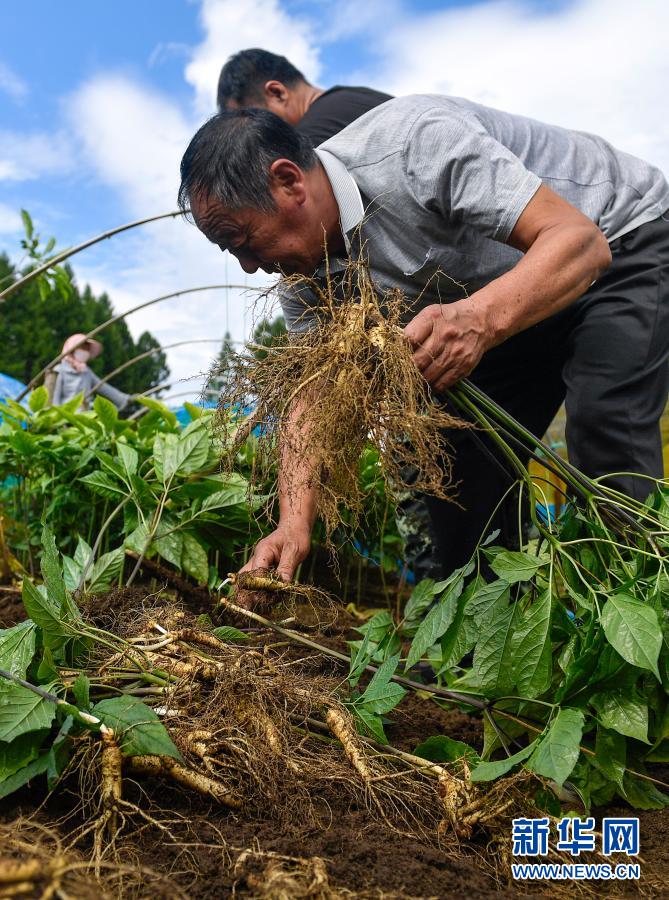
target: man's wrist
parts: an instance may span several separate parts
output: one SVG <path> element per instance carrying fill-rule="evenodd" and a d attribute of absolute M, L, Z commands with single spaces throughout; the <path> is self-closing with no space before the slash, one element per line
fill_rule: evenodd
<path fill-rule="evenodd" d="M 470 309 L 476 315 L 477 325 L 485 352 L 503 342 L 509 335 L 505 330 L 503 318 L 500 314 L 500 305 L 498 299 L 485 288 L 473 294 L 466 302 L 470 304 Z"/>

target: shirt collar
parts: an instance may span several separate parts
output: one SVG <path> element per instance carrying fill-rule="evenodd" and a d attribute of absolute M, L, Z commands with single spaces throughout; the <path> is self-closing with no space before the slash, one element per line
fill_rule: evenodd
<path fill-rule="evenodd" d="M 359 189 L 355 181 L 342 162 L 330 152 L 321 148 L 316 148 L 315 151 L 324 168 L 330 182 L 339 210 L 340 222 L 347 252 L 350 252 L 350 245 L 349 234 L 362 223 L 364 212 L 364 207 Z"/>

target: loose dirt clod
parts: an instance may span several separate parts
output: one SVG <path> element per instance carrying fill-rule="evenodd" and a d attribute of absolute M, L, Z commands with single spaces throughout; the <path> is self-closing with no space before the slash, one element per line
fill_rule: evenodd
<path fill-rule="evenodd" d="M 342 507 L 346 507 L 348 524 L 356 525 L 363 510 L 363 497 L 359 483 L 359 463 L 364 446 L 369 442 L 379 451 L 384 475 L 390 484 L 444 497 L 451 497 L 448 430 L 465 424 L 432 402 L 431 394 L 412 358 L 412 350 L 402 331 L 402 317 L 407 303 L 398 290 L 380 296 L 363 261 L 351 262 L 341 279 L 329 278 L 325 286 L 313 279 L 297 278 L 287 279 L 294 289 L 311 291 L 316 298 L 317 325 L 307 331 L 278 341 L 259 358 L 251 351 L 233 357 L 220 404 L 220 423 L 226 445 L 234 447 L 234 434 L 238 424 L 229 411 L 247 408 L 250 398 L 257 409 L 253 419 L 259 432 L 255 476 L 257 483 L 265 482 L 281 458 L 291 464 L 283 466 L 284 490 L 289 494 L 307 487 L 318 490 L 318 509 L 329 538 L 342 520 Z M 412 470 L 411 486 L 406 483 L 408 470 Z"/>

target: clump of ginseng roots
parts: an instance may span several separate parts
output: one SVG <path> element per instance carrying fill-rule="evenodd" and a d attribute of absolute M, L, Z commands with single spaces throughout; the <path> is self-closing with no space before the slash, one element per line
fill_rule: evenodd
<path fill-rule="evenodd" d="M 466 760 L 443 766 L 371 740 L 359 733 L 346 704 L 346 692 L 339 677 L 323 672 L 323 660 L 312 655 L 301 657 L 284 644 L 236 645 L 221 640 L 182 610 L 156 606 L 120 628 L 128 649 L 101 660 L 95 677 L 110 686 L 133 666 L 163 673 L 170 683 L 147 697 L 160 716 L 182 758 L 123 755 L 125 735 L 122 729 L 84 738 L 76 761 L 79 774 L 78 794 L 89 817 L 72 838 L 78 847 L 91 845 L 94 876 L 104 877 L 106 865 L 122 863 L 139 830 L 158 833 L 161 841 L 177 848 L 197 843 L 186 818 L 169 809 L 168 793 L 154 782 L 170 785 L 170 789 L 199 795 L 227 815 L 253 821 L 276 821 L 278 829 L 298 824 L 310 830 L 328 828 L 333 808 L 346 799 L 352 808 L 367 810 L 369 822 L 450 852 L 465 852 L 470 840 L 488 845 L 487 865 L 491 875 L 504 878 L 508 863 L 509 820 L 515 816 L 539 815 L 528 797 L 531 786 L 540 784 L 527 772 L 487 785 L 472 784 Z M 314 889 L 304 896 L 327 896 L 326 873 L 315 862 L 288 862 L 288 875 L 275 859 L 263 877 L 268 882 L 301 879 Z M 235 849 L 221 836 L 221 858 L 230 858 Z M 51 877 L 52 871 L 42 868 L 39 877 Z M 209 848 L 217 842 L 208 837 Z"/>
<path fill-rule="evenodd" d="M 340 279 L 329 276 L 324 284 L 301 276 L 285 279 L 290 289 L 310 291 L 316 299 L 314 324 L 305 331 L 284 336 L 268 347 L 247 346 L 246 351 L 231 357 L 219 406 L 219 420 L 229 465 L 236 450 L 252 429 L 258 435 L 255 480 L 261 485 L 282 462 L 283 490 L 290 495 L 306 487 L 317 489 L 318 509 L 328 540 L 344 519 L 353 528 L 359 523 L 365 500 L 359 477 L 360 458 L 367 443 L 376 448 L 391 496 L 405 488 L 444 498 L 452 497 L 448 430 L 466 425 L 435 402 L 412 357 L 412 349 L 403 332 L 402 319 L 408 303 L 399 290 L 379 294 L 363 261 L 352 261 Z M 233 411 L 248 409 L 250 403 L 256 412 L 242 425 Z"/>

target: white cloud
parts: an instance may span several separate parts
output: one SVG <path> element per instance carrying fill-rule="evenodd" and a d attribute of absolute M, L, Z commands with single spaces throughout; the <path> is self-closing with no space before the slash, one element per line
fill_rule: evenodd
<path fill-rule="evenodd" d="M 142 218 L 175 209 L 179 177 L 179 160 L 196 127 L 173 101 L 159 93 L 121 76 L 100 76 L 87 83 L 69 99 L 70 124 L 80 147 L 81 159 L 96 181 L 120 197 L 129 219 Z M 265 283 L 260 278 L 246 277 L 234 259 L 207 242 L 193 225 L 180 220 L 165 220 L 123 235 L 76 259 L 75 268 L 80 282 L 89 282 L 96 292 L 108 291 L 116 310 L 124 311 L 148 299 L 192 287 L 227 283 L 244 284 Z M 246 310 L 250 297 L 237 290 L 188 294 L 130 315 L 128 325 L 135 336 L 148 329 L 165 345 L 188 339 L 221 339 L 227 329 L 239 340 L 248 333 L 250 318 Z M 187 379 L 206 371 L 218 347 L 196 344 L 167 351 L 173 379 Z M 187 384 L 197 394 L 198 384 Z"/>
<path fill-rule="evenodd" d="M 216 90 L 220 69 L 230 55 L 242 49 L 259 47 L 285 56 L 311 80 L 316 80 L 320 72 L 316 42 L 312 24 L 306 20 L 288 14 L 277 0 L 203 0 L 200 15 L 201 22 L 205 31 L 205 40 L 194 50 L 192 58 L 185 71 L 186 81 L 195 88 L 197 112 L 204 117 L 216 112 Z"/>
<path fill-rule="evenodd" d="M 175 209 L 180 156 L 203 117 L 213 113 L 219 69 L 231 53 L 255 45 L 286 55 L 314 82 L 328 84 L 319 64 L 319 46 L 357 37 L 362 52 L 352 60 L 348 44 L 345 58 L 357 70 L 347 78 L 338 65 L 337 79 L 371 84 L 398 93 L 437 91 L 467 96 L 478 101 L 567 126 L 598 132 L 620 147 L 669 169 L 669 122 L 665 114 L 669 61 L 663 41 L 669 26 L 669 5 L 663 0 L 637 0 L 633 7 L 621 0 L 576 0 L 548 14 L 518 0 L 502 0 L 426 13 L 410 12 L 398 0 L 315 4 L 302 17 L 290 14 L 280 0 L 202 0 L 199 12 L 204 38 L 192 51 L 183 77 L 193 90 L 192 107 L 183 110 L 173 99 L 128 77 L 107 73 L 87 81 L 67 101 L 67 129 L 55 136 L 0 133 L 0 178 L 24 179 L 78 167 L 90 186 L 118 199 L 128 220 Z M 84 253 L 73 262 L 80 282 L 89 281 L 97 292 L 107 290 L 117 310 L 125 310 L 149 298 L 194 286 L 222 283 L 261 284 L 261 278 L 246 278 L 234 259 L 208 244 L 192 225 L 170 219 L 124 235 Z M 233 290 L 186 295 L 130 316 L 128 324 L 135 335 L 147 328 L 166 344 L 183 339 L 220 338 L 227 329 L 239 340 L 250 329 L 249 298 Z M 195 345 L 168 351 L 174 379 L 187 378 L 206 370 L 217 346 Z M 0 231 L 13 229 L 18 217 L 0 205 Z M 157 48 L 148 68 L 181 47 Z"/>
<path fill-rule="evenodd" d="M 16 234 L 22 232 L 23 229 L 20 215 L 17 211 L 3 203 L 0 203 L 0 234 Z"/>
<path fill-rule="evenodd" d="M 642 156 L 669 172 L 669 120 L 666 115 L 666 94 L 669 83 L 669 57 L 666 39 L 669 28 L 669 4 L 664 0 L 638 0 L 632 5 L 622 0 L 577 0 L 558 10 L 538 12 L 536 6 L 510 0 L 500 0 L 418 16 L 412 15 L 379 36 L 377 49 L 385 60 L 374 79 L 396 93 L 444 92 L 553 123 L 601 134 L 621 149 Z"/>
<path fill-rule="evenodd" d="M 15 100 L 21 100 L 28 94 L 28 88 L 25 82 L 6 64 L 0 61 L 0 91 L 2 91 Z"/>
<path fill-rule="evenodd" d="M 0 132 L 0 180 L 17 181 L 35 180 L 43 176 L 61 175 L 72 171 L 75 165 L 75 151 L 71 140 L 66 131 L 60 131 L 53 134 L 43 133 L 24 133 L 4 130 Z"/>

